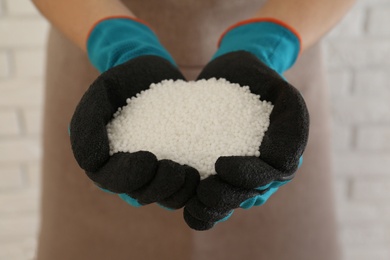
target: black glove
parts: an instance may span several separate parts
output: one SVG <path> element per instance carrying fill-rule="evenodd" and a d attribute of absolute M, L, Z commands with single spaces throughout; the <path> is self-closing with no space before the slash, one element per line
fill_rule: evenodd
<path fill-rule="evenodd" d="M 246 208 L 264 203 L 279 187 L 292 179 L 297 169 L 308 140 L 309 126 L 309 115 L 304 100 L 299 91 L 282 78 L 278 73 L 271 69 L 251 53 L 244 51 L 237 51 L 220 56 L 210 62 L 199 75 L 198 79 L 223 78 L 232 83 L 237 83 L 243 86 L 249 86 L 252 93 L 260 96 L 261 100 L 270 101 L 274 106 L 270 116 L 270 125 L 263 138 L 260 148 L 261 157 L 249 156 L 224 156 L 217 159 L 215 166 L 217 174 L 200 181 L 196 194 L 186 205 L 184 209 L 184 219 L 191 228 L 198 230 L 206 230 L 212 228 L 215 223 L 227 219 L 231 215 L 234 209 L 239 207 Z"/>
<path fill-rule="evenodd" d="M 151 84 L 160 82 L 166 79 L 184 79 L 183 75 L 168 61 L 156 56 L 140 56 L 125 63 L 112 68 L 100 75 L 84 94 L 75 111 L 70 124 L 70 138 L 74 155 L 81 168 L 85 170 L 88 177 L 103 189 L 118 193 L 134 199 L 141 205 L 157 202 L 164 207 L 175 209 L 183 207 L 185 203 L 194 193 L 200 179 L 198 171 L 187 165 L 182 165 L 170 160 L 158 160 L 154 154 L 148 151 L 140 151 L 132 153 L 119 152 L 109 156 L 109 142 L 106 129 L 106 125 L 113 117 L 118 108 L 126 105 L 126 99 L 136 96 L 136 94 L 148 89 Z"/>

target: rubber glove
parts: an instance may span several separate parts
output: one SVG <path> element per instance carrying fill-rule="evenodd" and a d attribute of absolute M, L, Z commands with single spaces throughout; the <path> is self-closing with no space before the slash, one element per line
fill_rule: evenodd
<path fill-rule="evenodd" d="M 69 131 L 72 149 L 77 162 L 91 180 L 103 190 L 115 193 L 122 199 L 132 206 L 140 206 L 156 202 L 165 208 L 174 209 L 183 207 L 195 191 L 200 179 L 198 171 L 187 165 L 182 165 L 170 160 L 158 160 L 154 154 L 148 151 L 140 151 L 132 153 L 119 152 L 109 156 L 109 144 L 106 127 L 119 107 L 126 105 L 126 99 L 135 96 L 143 90 L 147 90 L 152 83 L 157 83 L 167 79 L 184 79 L 167 50 L 161 45 L 157 37 L 153 32 L 143 21 L 128 17 L 110 17 L 96 23 L 88 37 L 87 46 L 88 57 L 93 65 L 102 73 L 92 84 L 83 96 L 76 108 L 70 124 Z"/>
<path fill-rule="evenodd" d="M 239 23 L 230 27 L 221 37 L 219 49 L 197 79 L 224 78 L 233 83 L 237 83 L 243 86 L 249 86 L 252 93 L 259 95 L 261 100 L 270 101 L 274 106 L 270 116 L 270 125 L 263 138 L 260 148 L 260 157 L 250 156 L 227 156 L 219 157 L 215 165 L 216 174 L 201 181 L 197 189 L 196 194 L 186 205 L 184 209 L 184 219 L 191 228 L 198 230 L 206 230 L 212 228 L 216 223 L 227 220 L 236 208 L 242 208 L 246 209 L 264 204 L 280 187 L 291 181 L 295 173 L 302 163 L 302 155 L 307 144 L 309 131 L 309 114 L 303 98 L 299 91 L 287 82 L 282 74 L 293 65 L 300 51 L 300 40 L 298 35 L 292 28 L 280 21 L 273 19 L 251 19 Z"/>

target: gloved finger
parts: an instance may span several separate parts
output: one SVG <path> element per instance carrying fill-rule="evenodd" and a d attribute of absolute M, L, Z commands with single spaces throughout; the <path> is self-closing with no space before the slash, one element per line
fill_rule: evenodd
<path fill-rule="evenodd" d="M 222 180 L 218 175 L 213 175 L 201 181 L 198 187 L 197 192 L 197 196 L 202 203 L 211 208 L 215 208 L 227 211 L 238 207 L 244 201 L 259 194 L 260 192 L 254 189 L 250 190 L 230 185 Z"/>
<path fill-rule="evenodd" d="M 296 171 L 299 163 L 299 159 L 303 153 L 308 141 L 309 127 L 309 116 L 305 102 L 298 90 L 290 85 L 286 85 L 273 102 L 274 107 L 270 115 L 270 123 L 268 128 L 264 135 L 260 148 L 260 158 L 270 165 L 284 174 L 284 176 L 288 176 Z"/>
<path fill-rule="evenodd" d="M 232 211 L 229 211 L 231 212 L 227 214 L 229 215 L 227 215 L 223 218 L 215 222 L 216 223 L 225 222 L 226 221 L 233 215 L 234 211 L 233 209 Z"/>
<path fill-rule="evenodd" d="M 195 194 L 196 188 L 200 178 L 199 174 L 197 170 L 191 167 L 185 167 L 186 174 L 185 172 L 186 179 L 184 184 L 181 189 L 163 201 L 158 204 L 165 209 L 169 210 L 178 209 L 184 206 L 187 201 Z M 127 203 L 135 207 L 139 207 L 143 205 L 126 193 L 118 194 L 118 196 Z M 107 193 L 116 194 L 108 190 L 102 188 L 98 186 L 102 190 Z"/>
<path fill-rule="evenodd" d="M 208 207 L 203 203 L 195 196 L 196 197 L 191 198 L 186 204 L 185 208 L 189 214 L 193 217 L 199 220 L 201 220 L 205 222 L 216 222 L 224 218 L 228 215 L 231 210 L 232 209 L 220 209 L 209 207 Z"/>
<path fill-rule="evenodd" d="M 172 195 L 184 186 L 185 181 L 186 173 L 185 167 L 171 160 L 159 160 L 157 170 L 153 179 L 148 184 L 137 190 L 127 193 L 132 197 L 137 199 L 141 204 L 148 204 L 164 200 L 165 199 Z"/>
<path fill-rule="evenodd" d="M 155 155 L 146 151 L 140 151 L 133 153 L 124 153 L 122 152 L 113 154 L 106 163 L 96 172 L 86 172 L 87 176 L 100 187 L 116 193 L 127 193 L 140 188 L 152 180 L 156 173 L 158 160 Z"/>
<path fill-rule="evenodd" d="M 104 89 L 96 85 L 92 85 L 86 92 L 77 106 L 70 123 L 70 139 L 74 155 L 81 168 L 89 172 L 95 172 L 109 159 L 109 143 L 107 135 L 106 126 L 116 109 L 111 106 Z"/>
<path fill-rule="evenodd" d="M 254 189 L 261 186 L 265 185 L 281 177 L 281 173 L 277 170 L 272 167 L 259 158 L 254 156 L 223 156 L 218 158 L 215 164 L 215 168 L 218 175 L 222 180 L 234 186 L 239 187 L 246 189 Z"/>
<path fill-rule="evenodd" d="M 200 176 L 198 171 L 194 168 L 186 165 L 182 165 L 185 171 L 185 181 L 181 188 L 178 190 L 173 194 L 165 199 L 161 200 L 158 202 L 161 206 L 172 209 L 178 209 L 183 207 L 186 203 L 195 193 L 200 180 Z"/>
<path fill-rule="evenodd" d="M 183 216 L 185 221 L 189 227 L 195 230 L 200 231 L 208 230 L 212 228 L 215 224 L 215 222 L 211 222 L 203 221 L 193 217 L 188 211 L 187 212 L 186 206 L 183 211 Z"/>

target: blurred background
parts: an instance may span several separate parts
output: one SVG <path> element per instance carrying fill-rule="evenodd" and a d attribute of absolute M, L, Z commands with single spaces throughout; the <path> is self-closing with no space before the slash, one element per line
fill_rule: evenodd
<path fill-rule="evenodd" d="M 389 260 L 390 256 L 390 53 L 390 0 L 358 0 L 356 5 L 337 27 L 325 37 L 324 42 L 329 84 L 332 96 L 331 109 L 333 117 L 333 150 L 336 198 L 339 228 L 343 254 L 343 260 L 358 260 L 362 259 Z M 28 0 L 0 0 L 0 260 L 24 260 L 33 258 L 36 245 L 36 237 L 39 225 L 39 204 L 41 143 L 41 122 L 42 118 L 45 47 L 48 25 Z"/>

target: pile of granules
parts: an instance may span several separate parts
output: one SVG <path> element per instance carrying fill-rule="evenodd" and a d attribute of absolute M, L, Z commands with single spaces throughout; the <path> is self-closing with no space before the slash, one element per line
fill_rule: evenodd
<path fill-rule="evenodd" d="M 159 83 L 151 85 L 149 89 L 141 92 L 134 97 L 127 99 L 127 105 L 121 108 L 113 115 L 113 119 L 107 124 L 107 130 L 110 147 L 110 155 L 119 152 L 136 152 L 142 150 L 154 153 L 158 159 L 169 159 L 181 164 L 186 164 L 198 170 L 202 179 L 216 173 L 214 165 L 219 156 L 260 156 L 259 150 L 263 137 L 269 126 L 269 119 L 273 106 L 270 101 L 260 101 L 260 96 L 251 93 L 249 87 L 231 83 L 224 79 L 217 79 L 213 78 L 208 80 L 189 81 L 177 80 L 165 80 Z"/>

